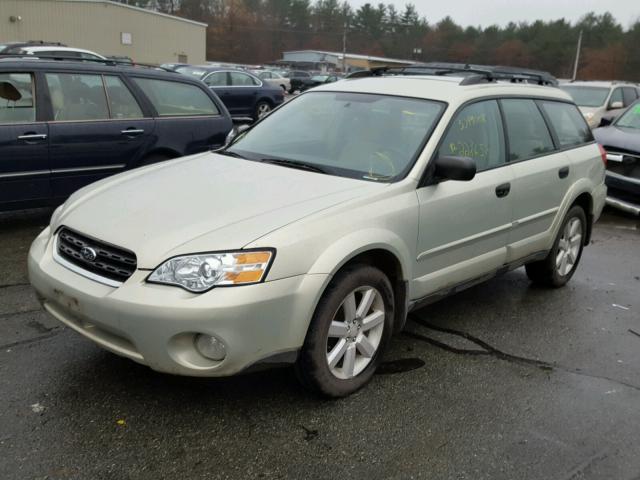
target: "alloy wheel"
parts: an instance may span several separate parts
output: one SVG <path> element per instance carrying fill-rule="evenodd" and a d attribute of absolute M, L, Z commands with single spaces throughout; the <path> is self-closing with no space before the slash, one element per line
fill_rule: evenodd
<path fill-rule="evenodd" d="M 565 226 L 561 237 L 559 241 L 556 256 L 556 268 L 559 275 L 564 276 L 568 275 L 575 266 L 579 256 L 582 239 L 582 223 L 579 218 L 574 217 L 569 220 Z"/>
<path fill-rule="evenodd" d="M 368 286 L 359 288 L 353 291 L 345 298 L 336 312 L 329 328 L 327 341 L 326 360 L 332 374 L 336 377 L 342 379 L 350 379 L 361 373 L 372 360 L 380 345 L 383 333 L 385 320 L 385 307 L 382 295 L 377 289 Z"/>
<path fill-rule="evenodd" d="M 258 118 L 262 118 L 263 117 L 271 111 L 271 107 L 266 103 L 261 103 L 258 107 Z"/>

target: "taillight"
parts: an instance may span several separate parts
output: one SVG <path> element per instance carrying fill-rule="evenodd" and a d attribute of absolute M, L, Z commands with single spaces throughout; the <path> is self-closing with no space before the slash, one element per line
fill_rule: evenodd
<path fill-rule="evenodd" d="M 601 157 L 602 161 L 606 168 L 607 162 L 607 155 L 606 151 L 603 147 L 602 145 L 598 144 L 599 150 L 600 148 Z"/>

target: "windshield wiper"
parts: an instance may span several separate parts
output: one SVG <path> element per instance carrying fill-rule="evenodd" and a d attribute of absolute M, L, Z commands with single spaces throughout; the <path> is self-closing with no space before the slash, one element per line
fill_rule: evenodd
<path fill-rule="evenodd" d="M 231 156 L 237 158 L 246 159 L 246 157 L 245 157 L 240 154 L 230 150 L 224 149 L 225 150 L 221 150 L 214 152 L 216 153 L 224 155 Z"/>
<path fill-rule="evenodd" d="M 293 168 L 325 174 L 329 174 L 329 172 L 325 169 L 316 165 L 300 161 L 283 159 L 271 158 L 264 158 L 259 160 L 261 162 L 268 163 Z"/>

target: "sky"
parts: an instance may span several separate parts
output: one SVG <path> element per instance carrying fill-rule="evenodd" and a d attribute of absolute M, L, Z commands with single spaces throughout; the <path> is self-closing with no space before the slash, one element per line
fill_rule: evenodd
<path fill-rule="evenodd" d="M 470 25 L 486 27 L 495 24 L 503 26 L 512 21 L 534 21 L 538 19 L 547 20 L 555 20 L 563 18 L 573 23 L 586 13 L 592 11 L 600 14 L 609 11 L 625 29 L 640 18 L 640 0 L 459 0 L 352 0 L 351 4 L 356 7 L 368 2 L 375 5 L 381 1 L 386 4 L 393 3 L 401 10 L 406 3 L 413 3 L 421 15 L 425 16 L 431 25 L 435 23 L 448 15 L 452 17 L 457 23 L 465 27 Z"/>

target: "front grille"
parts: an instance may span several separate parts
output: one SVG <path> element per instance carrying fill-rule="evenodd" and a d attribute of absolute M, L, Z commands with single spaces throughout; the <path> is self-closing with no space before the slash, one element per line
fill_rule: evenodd
<path fill-rule="evenodd" d="M 84 270 L 106 278 L 120 282 L 127 280 L 136 271 L 137 259 L 133 252 L 112 245 L 80 234 L 64 226 L 58 231 L 57 252 L 62 258 Z"/>
<path fill-rule="evenodd" d="M 614 155 L 620 156 L 622 161 L 613 161 L 609 159 L 607 162 L 607 169 L 620 175 L 637 179 L 640 179 L 640 153 L 622 149 L 605 146 L 606 153 Z"/>

